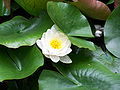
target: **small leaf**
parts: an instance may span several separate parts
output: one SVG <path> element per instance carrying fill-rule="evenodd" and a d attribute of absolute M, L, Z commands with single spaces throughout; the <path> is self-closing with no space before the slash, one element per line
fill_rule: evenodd
<path fill-rule="evenodd" d="M 109 0 L 107 4 L 111 4 L 114 3 L 114 0 Z"/>
<path fill-rule="evenodd" d="M 10 1 L 12 0 L 0 0 L 0 16 L 6 16 L 10 15 L 10 7 L 11 9 L 10 5 Z"/>
<path fill-rule="evenodd" d="M 29 20 L 21 16 L 17 16 L 12 19 L 12 20 L 5 22 L 1 24 L 0 25 L 0 44 L 3 45 L 4 45 L 10 48 L 17 48 L 21 46 L 30 46 L 34 44 L 35 44 L 36 40 L 40 38 L 42 36 L 43 32 L 44 32 L 53 25 L 53 23 L 47 14 L 47 13 L 44 12 L 43 14 L 43 11 L 39 18 L 35 18 L 31 20 Z"/>
<path fill-rule="evenodd" d="M 91 50 L 96 50 L 94 45 L 95 44 L 91 42 L 83 39 L 73 37 L 69 37 L 69 38 L 73 45 L 78 46 L 80 48 L 87 48 Z"/>
<path fill-rule="evenodd" d="M 120 47 L 120 13 L 119 15 L 120 11 L 120 7 L 119 7 L 115 9 L 107 20 L 105 26 L 104 30 L 105 29 L 104 33 L 105 39 L 105 43 L 108 50 L 114 55 L 119 58 L 120 58 L 120 49 L 119 51 Z"/>
<path fill-rule="evenodd" d="M 0 66 L 0 81 L 7 80 L 15 79 L 19 79 L 24 78 L 30 75 L 38 69 L 36 68 L 38 68 L 44 64 L 43 56 L 42 55 L 40 51 L 36 46 L 31 46 L 33 47 L 22 47 L 18 49 L 14 49 L 16 50 L 6 48 L 0 47 L 0 63 L 1 61 Z"/>
<path fill-rule="evenodd" d="M 52 2 L 48 2 L 47 6 L 47 10 L 49 15 L 55 24 L 62 30 L 63 30 L 63 32 L 70 36 L 74 36 L 89 37 L 95 37 L 92 34 L 90 26 L 85 16 L 83 15 L 82 14 L 77 8 L 69 4 L 61 2 L 54 2 L 50 1 Z"/>

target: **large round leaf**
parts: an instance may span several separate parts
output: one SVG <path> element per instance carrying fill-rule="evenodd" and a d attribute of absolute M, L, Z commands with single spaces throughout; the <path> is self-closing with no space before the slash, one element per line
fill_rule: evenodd
<path fill-rule="evenodd" d="M 42 12 L 39 18 L 35 18 L 31 20 L 29 20 L 21 16 L 17 16 L 15 17 L 11 20 L 4 23 L 0 24 L 0 44 L 3 45 L 4 45 L 11 48 L 17 48 L 21 46 L 30 46 L 34 44 L 38 38 L 40 38 L 43 33 L 44 32 L 53 25 L 53 22 L 52 22 L 47 14 L 48 13 Z"/>
<path fill-rule="evenodd" d="M 90 26 L 85 16 L 83 15 L 82 14 L 77 8 L 69 4 L 61 2 L 54 2 L 50 1 L 52 2 L 48 2 L 47 6 L 47 10 L 49 15 L 56 25 L 68 35 L 71 36 L 76 36 L 89 37 L 93 37 Z"/>
<path fill-rule="evenodd" d="M 115 9 L 107 20 L 105 26 L 104 37 L 105 35 L 105 43 L 107 48 L 111 53 L 117 57 L 119 57 L 120 59 L 120 7 L 119 7 Z"/>
<path fill-rule="evenodd" d="M 114 61 L 114 59 L 109 60 L 107 57 L 108 57 L 105 53 L 102 52 L 102 50 L 97 50 L 96 52 L 92 52 L 86 49 L 80 49 L 80 53 L 78 54 L 73 54 L 73 52 L 70 56 L 73 62 L 73 63 L 68 65 L 60 63 L 59 64 L 55 64 L 55 66 L 61 74 L 55 73 L 57 72 L 49 71 L 43 71 L 39 79 L 39 90 L 58 90 L 119 90 L 120 88 L 120 75 L 115 73 L 112 72 L 114 72 L 115 68 L 115 66 L 113 66 L 113 63 L 117 61 Z M 113 57 L 109 55 L 108 53 L 109 57 L 111 57 Z M 53 87 L 50 87 L 54 85 L 54 89 Z M 118 59 L 117 59 L 115 60 L 120 60 Z M 118 63 L 119 64 L 120 66 L 120 63 Z M 113 69 L 114 67 L 114 70 Z"/>
<path fill-rule="evenodd" d="M 78 87 L 80 86 L 78 83 L 78 85 L 67 78 L 56 72 L 51 71 L 47 70 L 44 70 L 41 75 L 39 79 L 39 90 L 87 90 L 87 89 L 83 87 Z"/>
<path fill-rule="evenodd" d="M 37 70 L 38 67 L 42 66 L 44 62 L 43 57 L 40 51 L 36 46 L 31 46 L 33 47 L 22 47 L 18 49 L 14 49 L 16 50 L 6 48 L 0 47 L 0 81 L 14 79 L 19 79 L 24 78 L 30 75 Z"/>
<path fill-rule="evenodd" d="M 101 71 L 100 73 L 96 71 L 92 70 L 94 71 L 89 71 L 86 69 L 85 71 L 75 72 L 69 74 L 72 75 L 71 78 L 66 77 L 56 72 L 51 71 L 47 70 L 44 70 L 41 75 L 39 79 L 39 90 L 119 90 L 120 88 L 119 84 L 120 80 L 119 76 L 115 77 L 116 76 L 107 75 L 109 76 L 105 75 L 101 75 Z M 83 74 L 80 73 L 82 72 Z M 93 78 L 92 76 L 93 74 Z M 72 80 L 73 79 L 75 80 Z"/>

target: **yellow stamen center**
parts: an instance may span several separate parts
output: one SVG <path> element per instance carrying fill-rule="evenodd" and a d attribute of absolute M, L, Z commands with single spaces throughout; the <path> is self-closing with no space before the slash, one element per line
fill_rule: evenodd
<path fill-rule="evenodd" d="M 62 48 L 62 40 L 58 39 L 52 39 L 50 42 L 50 46 L 54 49 L 58 49 Z"/>

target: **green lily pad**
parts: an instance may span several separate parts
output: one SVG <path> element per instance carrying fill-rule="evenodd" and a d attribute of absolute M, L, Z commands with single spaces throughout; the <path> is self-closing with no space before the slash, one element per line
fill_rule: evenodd
<path fill-rule="evenodd" d="M 0 47 L 0 63 L 1 61 L 0 66 L 0 81 L 7 80 L 17 79 L 21 79 L 26 77 L 30 75 L 35 72 L 38 68 L 44 64 L 44 60 L 42 55 L 40 51 L 36 46 L 31 46 L 33 47 L 22 47 L 18 49 L 11 49 Z"/>
<path fill-rule="evenodd" d="M 40 38 L 42 36 L 43 32 L 44 32 L 48 29 L 51 28 L 52 24 L 53 26 L 53 23 L 47 14 L 48 13 L 43 12 L 42 13 L 39 18 L 34 18 L 30 20 L 27 19 L 21 16 L 17 16 L 12 19 L 9 21 L 5 22 L 1 24 L 0 25 L 0 44 L 10 48 L 17 48 L 21 46 L 30 46 L 34 44 L 35 44 L 36 40 Z"/>
<path fill-rule="evenodd" d="M 120 11 L 120 7 L 119 7 L 115 9 L 109 17 L 106 22 L 105 26 L 104 30 L 105 29 L 104 31 L 105 43 L 108 50 L 114 55 L 119 58 L 120 58 L 120 49 L 119 51 L 120 47 L 120 13 L 119 15 Z"/>
<path fill-rule="evenodd" d="M 47 3 L 47 10 L 49 15 L 55 24 L 65 33 L 70 36 L 74 36 L 89 37 L 95 37 L 92 34 L 90 26 L 85 16 L 83 15 L 82 14 L 76 7 L 66 3 L 60 2 L 51 2 L 53 1 Z"/>
<path fill-rule="evenodd" d="M 39 16 L 39 15 L 41 11 L 42 10 L 46 10 L 47 6 L 46 6 L 48 1 L 51 1 L 49 0 L 14 0 L 22 7 L 30 14 L 35 16 Z M 52 0 L 55 1 L 64 1 L 62 0 Z"/>
<path fill-rule="evenodd" d="M 70 40 L 72 44 L 80 48 L 88 48 L 90 50 L 96 50 L 93 42 L 88 41 L 83 39 L 73 37 L 69 37 Z"/>
<path fill-rule="evenodd" d="M 93 52 L 93 54 L 94 58 L 92 58 L 96 61 L 97 61 L 102 64 L 112 72 L 115 73 L 119 73 L 120 75 L 120 59 L 115 57 L 109 53 L 108 52 L 104 52 L 99 48 L 97 48 L 97 50 Z"/>
<path fill-rule="evenodd" d="M 42 10 L 46 8 L 46 4 L 48 0 L 24 0 L 26 1 L 22 0 L 15 0 L 18 4 L 26 10 L 26 11 L 32 15 L 36 16 L 40 16 L 39 15 L 41 11 Z"/>
<path fill-rule="evenodd" d="M 120 88 L 120 74 L 117 74 L 115 73 L 115 69 L 116 71 L 120 68 L 118 68 L 118 63 L 120 67 L 120 64 L 119 59 L 117 59 L 113 56 L 106 52 L 105 54 L 101 49 L 96 49 L 98 50 L 94 52 L 86 49 L 80 49 L 80 51 L 78 54 L 72 53 L 70 56 L 71 60 L 72 58 L 73 63 L 68 65 L 60 63 L 56 64 L 54 64 L 56 68 L 57 68 L 60 73 L 55 72 L 47 70 L 44 70 L 40 76 L 39 81 L 39 90 L 75 90 L 119 90 Z M 54 87 L 50 87 L 53 86 L 54 84 Z M 115 66 L 116 64 L 117 66 Z M 117 72 L 119 73 L 119 71 Z"/>

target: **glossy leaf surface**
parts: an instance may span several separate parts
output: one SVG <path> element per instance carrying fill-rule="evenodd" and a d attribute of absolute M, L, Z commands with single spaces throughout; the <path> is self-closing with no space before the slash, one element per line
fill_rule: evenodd
<path fill-rule="evenodd" d="M 52 2 L 48 2 L 47 6 L 47 10 L 49 15 L 55 24 L 65 33 L 70 36 L 74 36 L 89 37 L 95 37 L 92 34 L 90 26 L 85 16 L 83 15 L 82 14 L 77 8 L 69 4 L 61 2 L 54 2 L 50 1 Z"/>
<path fill-rule="evenodd" d="M 31 46 L 33 47 L 22 47 L 18 49 L 14 49 L 16 50 L 1 47 L 0 50 L 0 63 L 1 61 L 0 66 L 0 81 L 7 80 L 15 79 L 19 79 L 24 78 L 30 75 L 34 72 L 41 66 L 44 64 L 44 60 L 42 55 L 38 48 L 35 46 Z"/>
<path fill-rule="evenodd" d="M 27 19 L 21 16 L 17 16 L 12 19 L 9 21 L 5 22 L 1 24 L 0 25 L 0 44 L 10 48 L 17 48 L 21 46 L 30 46 L 34 44 L 35 44 L 36 40 L 40 38 L 42 36 L 43 32 L 47 31 L 47 29 L 52 28 L 50 27 L 54 24 L 53 23 L 47 14 L 48 13 L 43 12 L 40 16 L 39 18 L 34 18 L 30 20 Z"/>
<path fill-rule="evenodd" d="M 71 54 L 70 56 L 73 61 L 73 63 L 68 65 L 60 63 L 59 64 L 55 64 L 55 66 L 61 74 L 51 71 L 43 71 L 41 75 L 40 74 L 39 83 L 39 90 L 45 90 L 43 89 L 50 90 L 57 90 L 59 87 L 59 90 L 95 90 L 114 90 L 119 90 L 120 88 L 120 75 L 118 74 L 117 75 L 115 71 L 119 70 L 119 67 L 118 69 L 117 64 L 119 64 L 120 59 L 116 59 L 115 61 L 115 57 L 111 56 L 110 54 L 106 52 L 106 55 L 102 50 L 98 49 L 96 52 L 92 52 L 86 49 L 80 49 L 80 53 L 78 54 Z M 54 87 L 50 87 L 53 85 L 54 85 Z M 118 73 L 120 72 L 116 72 Z"/>
<path fill-rule="evenodd" d="M 120 49 L 119 51 L 120 47 L 120 7 L 119 7 L 115 9 L 107 20 L 105 26 L 104 34 L 105 38 L 105 43 L 107 48 L 111 53 L 117 57 L 119 57 L 120 59 Z"/>

